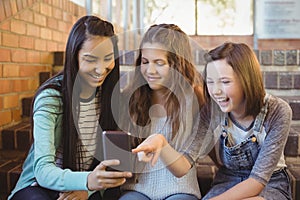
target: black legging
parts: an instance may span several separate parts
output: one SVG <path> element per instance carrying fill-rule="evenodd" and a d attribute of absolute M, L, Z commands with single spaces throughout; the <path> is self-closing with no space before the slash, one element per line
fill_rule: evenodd
<path fill-rule="evenodd" d="M 56 200 L 59 196 L 59 192 L 51 190 L 37 186 L 29 186 L 15 193 L 13 197 L 12 196 L 12 200 Z"/>

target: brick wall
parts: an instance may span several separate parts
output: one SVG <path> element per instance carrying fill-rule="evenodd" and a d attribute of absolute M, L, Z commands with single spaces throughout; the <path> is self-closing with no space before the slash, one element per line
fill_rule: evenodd
<path fill-rule="evenodd" d="M 52 72 L 53 56 L 52 52 L 59 51 L 64 51 L 66 40 L 70 29 L 74 22 L 81 16 L 85 14 L 85 9 L 74 4 L 67 0 L 1 0 L 0 3 L 0 117 L 0 130 L 7 126 L 17 123 L 22 119 L 22 107 L 21 102 L 23 98 L 32 96 L 39 85 L 39 72 Z"/>

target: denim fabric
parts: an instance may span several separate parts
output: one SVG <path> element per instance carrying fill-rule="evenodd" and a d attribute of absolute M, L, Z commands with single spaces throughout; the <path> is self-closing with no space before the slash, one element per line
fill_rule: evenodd
<path fill-rule="evenodd" d="M 272 175 L 270 180 L 263 190 L 259 195 L 259 196 L 263 197 L 267 200 L 292 200 L 291 193 L 291 189 L 288 175 L 285 168 L 280 170 L 275 171 Z M 203 200 L 207 200 L 224 192 L 239 183 L 247 179 L 250 173 L 250 170 L 246 170 L 234 171 L 221 167 L 217 173 L 213 183 L 213 187 L 203 198 Z"/>
<path fill-rule="evenodd" d="M 123 194 L 119 200 L 150 200 L 150 198 L 143 194 L 139 192 L 135 191 L 127 191 L 123 193 Z M 177 193 L 179 194 L 174 194 L 167 197 L 162 200 L 198 200 L 198 198 L 197 197 L 193 195 L 187 194 Z"/>
<path fill-rule="evenodd" d="M 163 200 L 197 200 L 199 199 L 195 196 L 190 194 L 185 194 L 179 193 L 181 194 L 174 194 L 170 196 L 169 196 Z"/>
<path fill-rule="evenodd" d="M 253 135 L 248 138 L 243 142 L 239 144 L 232 147 L 228 147 L 226 146 L 227 136 L 225 138 L 222 134 L 220 141 L 220 145 L 222 146 L 219 153 L 222 161 L 225 167 L 232 170 L 251 170 L 253 165 L 254 165 L 256 159 L 259 151 L 259 146 L 257 142 L 258 141 L 253 142 L 252 139 L 256 137 Z"/>
<path fill-rule="evenodd" d="M 269 182 L 265 187 L 263 191 L 261 192 L 259 196 L 261 196 L 265 198 L 267 200 L 292 200 L 291 193 L 291 188 L 288 174 L 285 168 L 284 169 L 276 171 L 273 173 L 271 178 Z"/>
<path fill-rule="evenodd" d="M 123 192 L 122 196 L 118 199 L 121 200 L 150 200 L 150 198 L 149 198 L 145 195 L 139 192 L 135 191 L 125 191 L 127 192 Z"/>
<path fill-rule="evenodd" d="M 220 137 L 220 145 L 219 154 L 223 165 L 218 171 L 214 179 L 211 190 L 203 197 L 203 200 L 206 200 L 217 195 L 221 194 L 232 187 L 248 178 L 251 172 L 253 166 L 257 158 L 258 154 L 260 150 L 260 146 L 257 142 L 257 137 L 261 132 L 264 120 L 266 116 L 268 103 L 267 102 L 255 120 L 253 129 L 254 133 L 248 138 L 239 144 L 229 147 L 227 146 L 228 140 L 228 134 L 226 131 L 228 116 L 224 118 L 223 129 L 223 133 Z M 288 176 L 285 169 L 283 169 L 273 172 L 273 173 L 268 183 L 260 194 L 259 196 L 263 197 L 267 200 L 291 200 L 291 190 Z"/>

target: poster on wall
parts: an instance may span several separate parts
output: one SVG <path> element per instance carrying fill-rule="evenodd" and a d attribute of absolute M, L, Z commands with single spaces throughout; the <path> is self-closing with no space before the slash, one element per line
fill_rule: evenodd
<path fill-rule="evenodd" d="M 292 38 L 299 39 L 300 37 L 300 0 L 255 0 L 256 6 L 256 33 L 258 38 L 263 39 L 294 39 Z"/>

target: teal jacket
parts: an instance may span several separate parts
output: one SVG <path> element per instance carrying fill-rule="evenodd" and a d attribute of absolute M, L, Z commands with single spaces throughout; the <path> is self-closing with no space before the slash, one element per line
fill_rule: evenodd
<path fill-rule="evenodd" d="M 87 185 L 87 177 L 90 172 L 71 171 L 70 169 L 61 169 L 55 165 L 55 158 L 56 152 L 61 142 L 62 132 L 63 106 L 61 93 L 57 90 L 53 89 L 45 89 L 36 97 L 33 108 L 34 112 L 33 118 L 34 120 L 34 127 L 33 132 L 34 142 L 30 149 L 27 157 L 23 165 L 23 170 L 15 187 L 8 198 L 9 199 L 18 191 L 28 186 L 37 184 L 43 187 L 54 190 L 59 191 L 88 190 Z M 63 78 L 60 75 L 58 79 Z"/>

